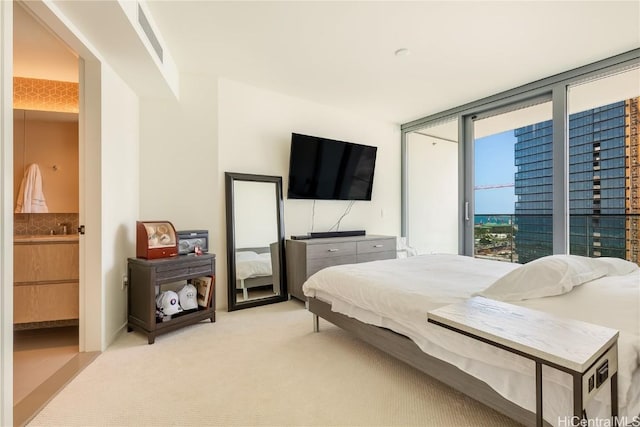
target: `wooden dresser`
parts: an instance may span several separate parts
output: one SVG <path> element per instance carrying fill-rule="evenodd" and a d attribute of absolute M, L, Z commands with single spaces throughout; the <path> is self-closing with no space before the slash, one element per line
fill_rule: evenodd
<path fill-rule="evenodd" d="M 396 237 L 392 236 L 370 235 L 362 236 L 322 238 L 303 240 L 286 240 L 287 282 L 290 295 L 303 301 L 307 301 L 302 290 L 302 286 L 308 277 L 321 269 L 335 265 L 359 263 L 371 261 L 396 258 Z"/>

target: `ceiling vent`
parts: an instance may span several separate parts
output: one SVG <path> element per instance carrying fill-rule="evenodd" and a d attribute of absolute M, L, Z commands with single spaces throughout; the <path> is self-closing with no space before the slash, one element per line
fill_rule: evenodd
<path fill-rule="evenodd" d="M 138 5 L 138 21 L 142 29 L 147 37 L 158 57 L 161 63 L 163 62 L 163 51 L 162 47 L 153 30 L 139 3 Z"/>

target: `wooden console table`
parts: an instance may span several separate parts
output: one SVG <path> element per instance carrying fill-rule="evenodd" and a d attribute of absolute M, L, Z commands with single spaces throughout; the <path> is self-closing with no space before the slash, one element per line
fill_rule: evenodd
<path fill-rule="evenodd" d="M 215 322 L 215 286 L 212 290 L 213 294 L 211 305 L 206 308 L 200 307 L 195 311 L 181 313 L 166 322 L 156 322 L 156 288 L 164 284 L 186 280 L 204 276 L 215 276 L 215 254 L 204 254 L 199 256 L 187 255 L 150 260 L 138 258 L 128 258 L 128 331 L 137 330 L 147 335 L 149 344 L 153 344 L 157 335 L 175 330 L 188 325 L 196 323 L 208 318 L 211 322 Z"/>
<path fill-rule="evenodd" d="M 542 403 L 542 365 L 546 365 L 570 374 L 573 379 L 573 418 L 582 421 L 586 401 L 598 392 L 606 382 L 610 381 L 613 425 L 617 425 L 618 406 L 617 385 L 618 352 L 617 343 L 619 332 L 612 329 L 575 320 L 558 317 L 547 313 L 481 297 L 473 297 L 463 302 L 442 307 L 427 313 L 429 322 L 534 361 L 536 368 L 536 410 L 537 426 L 543 426 Z"/>

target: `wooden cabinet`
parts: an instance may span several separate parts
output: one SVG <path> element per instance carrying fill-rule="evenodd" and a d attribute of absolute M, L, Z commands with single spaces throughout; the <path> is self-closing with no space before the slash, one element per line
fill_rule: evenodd
<path fill-rule="evenodd" d="M 156 317 L 156 292 L 161 290 L 162 285 L 192 279 L 203 276 L 215 276 L 215 254 L 204 254 L 199 256 L 189 255 L 183 255 L 174 257 L 149 260 L 138 258 L 128 258 L 128 331 L 137 330 L 147 335 L 149 344 L 153 344 L 157 335 L 175 330 L 185 326 L 199 322 L 205 319 L 215 322 L 215 287 L 212 291 L 213 295 L 211 305 L 207 308 L 200 307 L 195 311 L 184 312 L 174 316 L 168 322 L 157 322 Z"/>
<path fill-rule="evenodd" d="M 77 236 L 59 236 L 61 237 L 33 238 L 26 237 L 14 239 L 14 323 L 19 324 L 67 320 L 76 320 L 79 316 L 79 248 Z"/>
<path fill-rule="evenodd" d="M 324 268 L 336 265 L 358 263 L 379 260 L 396 258 L 396 237 L 390 236 L 367 235 L 363 236 L 325 238 L 302 240 L 287 240 L 286 245 L 287 274 L 288 288 L 291 296 L 306 302 L 305 297 L 302 291 L 302 286 L 309 276 Z"/>

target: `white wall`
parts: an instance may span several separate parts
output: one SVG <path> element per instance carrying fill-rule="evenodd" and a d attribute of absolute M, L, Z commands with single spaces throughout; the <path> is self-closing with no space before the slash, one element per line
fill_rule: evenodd
<path fill-rule="evenodd" d="M 400 132 L 399 125 L 372 120 L 349 112 L 276 93 L 226 79 L 220 79 L 218 90 L 218 105 L 219 187 L 217 203 L 219 220 L 217 227 L 223 234 L 225 227 L 224 172 L 231 172 L 283 176 L 285 232 L 287 236 L 306 233 L 311 230 L 313 202 L 308 200 L 286 200 L 291 132 L 296 132 L 378 147 L 375 176 L 371 201 L 356 201 L 349 215 L 341 223 L 341 230 L 364 229 L 370 234 L 400 235 Z M 338 220 L 348 205 L 348 201 L 317 201 L 315 212 L 315 231 L 326 231 Z M 224 266 L 225 275 L 218 274 L 218 302 L 226 302 L 226 243 L 218 239 L 216 248 L 219 268 Z"/>
<path fill-rule="evenodd" d="M 102 193 L 103 212 L 102 221 L 102 240 L 103 308 L 103 349 L 112 342 L 120 330 L 125 327 L 127 320 L 127 301 L 126 290 L 122 286 L 123 276 L 127 274 L 127 257 L 135 257 L 135 225 L 138 217 L 139 183 L 139 149 L 138 145 L 139 131 L 139 108 L 137 95 L 107 65 L 102 66 L 102 102 L 103 114 L 102 118 L 101 167 L 103 188 Z"/>
<path fill-rule="evenodd" d="M 458 143 L 422 135 L 418 133 L 409 133 L 407 137 L 407 226 L 407 236 L 408 244 L 417 250 L 419 254 L 434 253 L 458 253 Z M 430 129 L 425 130 L 428 134 Z"/>
<path fill-rule="evenodd" d="M 372 201 L 355 203 L 350 215 L 343 220 L 341 229 L 366 229 L 368 233 L 398 235 L 400 228 L 400 133 L 397 125 L 369 120 L 343 111 L 227 80 L 219 80 L 207 75 L 181 74 L 180 100 L 140 99 L 140 220 L 170 220 L 177 229 L 207 229 L 210 236 L 210 251 L 216 254 L 216 296 L 218 309 L 227 309 L 227 273 L 224 171 L 282 176 L 286 193 L 291 131 L 379 146 Z M 285 200 L 285 231 L 287 235 L 305 233 L 311 230 L 311 201 Z M 349 202 L 320 201 L 316 203 L 315 231 L 327 230 L 339 217 Z"/>
<path fill-rule="evenodd" d="M 140 192 L 139 196 L 140 208 L 138 220 L 169 220 L 177 230 L 201 229 L 209 231 L 209 251 L 217 255 L 216 270 L 226 269 L 225 263 L 221 264 L 218 243 L 225 238 L 225 231 L 217 226 L 220 209 L 217 205 L 219 197 L 217 131 L 217 85 L 215 77 L 206 75 L 180 74 L 180 100 L 141 98 L 140 103 L 140 155 L 139 162 Z M 216 280 L 216 293 L 226 286 L 226 282 Z M 221 304 L 218 297 L 217 305 Z"/>
<path fill-rule="evenodd" d="M 216 91 L 215 77 L 189 74 L 181 76 L 180 99 L 140 99 L 140 220 L 169 220 L 177 230 L 194 229 L 209 229 L 211 241 L 220 237 L 212 234 L 217 210 L 215 205 L 217 184 Z"/>

